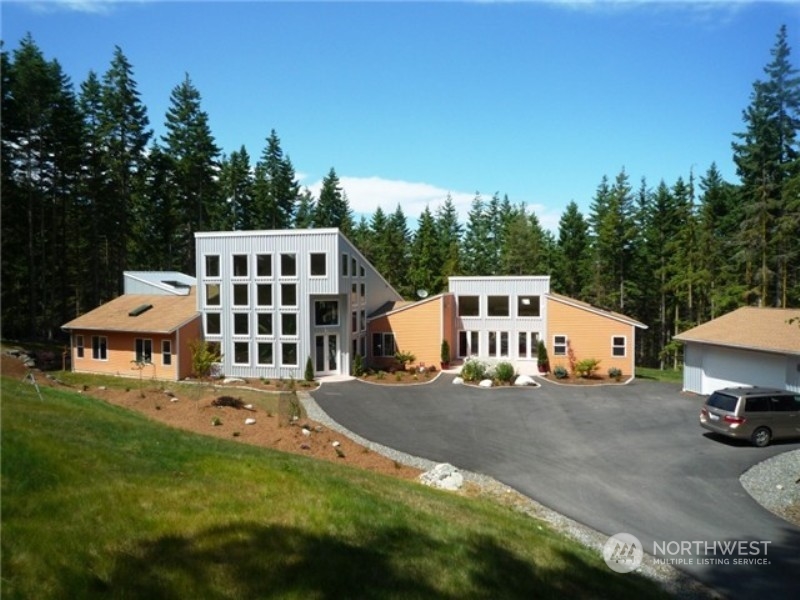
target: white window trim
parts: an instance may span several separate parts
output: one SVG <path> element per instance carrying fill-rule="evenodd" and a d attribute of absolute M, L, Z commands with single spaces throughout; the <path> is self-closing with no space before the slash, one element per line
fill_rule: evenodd
<path fill-rule="evenodd" d="M 482 296 L 478 294 L 456 294 L 456 317 L 463 319 L 477 319 L 481 318 L 483 305 Z M 478 301 L 478 311 L 476 315 L 461 315 L 461 304 L 460 297 L 477 297 Z"/>
<path fill-rule="evenodd" d="M 230 275 L 231 273 L 231 280 L 236 281 L 242 281 L 248 279 L 251 271 L 250 266 L 250 262 L 248 253 L 231 253 L 231 263 L 230 261 L 231 268 Z M 235 270 L 234 265 L 236 261 L 236 257 L 240 256 L 244 256 L 246 263 L 246 275 L 235 275 Z"/>
<path fill-rule="evenodd" d="M 275 348 L 276 344 L 274 340 L 270 339 L 263 339 L 261 340 L 257 340 L 256 345 L 256 365 L 266 367 L 274 367 L 276 363 L 275 364 L 276 355 Z M 261 363 L 258 351 L 258 344 L 264 344 L 268 343 L 272 345 L 272 362 L 268 363 Z"/>
<path fill-rule="evenodd" d="M 249 338 L 252 330 L 251 323 L 250 313 L 241 311 L 231 311 L 231 333 L 232 337 L 237 338 Z M 247 333 L 236 333 L 236 315 L 245 315 L 247 318 Z"/>
<path fill-rule="evenodd" d="M 216 308 L 221 307 L 222 303 L 222 286 L 221 282 L 215 281 L 210 282 L 206 282 L 203 289 L 203 303 L 204 307 L 212 307 Z M 215 304 L 209 303 L 209 286 L 217 286 L 219 293 L 217 297 L 219 301 Z"/>
<path fill-rule="evenodd" d="M 299 271 L 299 265 L 296 252 L 280 252 L 279 255 L 278 263 L 280 270 L 279 275 L 279 279 L 284 280 L 297 280 Z M 283 274 L 283 256 L 293 256 L 295 263 L 295 272 L 293 275 Z"/>
<path fill-rule="evenodd" d="M 203 254 L 203 273 L 205 279 L 210 279 L 217 280 L 221 279 L 222 273 L 220 255 L 218 254 Z M 215 276 L 208 273 L 208 264 L 207 259 L 211 257 L 217 257 L 217 264 L 218 272 Z"/>
<path fill-rule="evenodd" d="M 142 344 L 143 355 L 145 350 L 146 342 L 149 342 L 150 350 L 149 360 L 141 361 L 149 364 L 153 364 L 153 342 L 152 338 L 134 338 L 134 360 L 138 359 L 136 348 L 137 342 L 141 340 Z"/>
<path fill-rule="evenodd" d="M 298 287 L 297 283 L 291 282 L 280 282 L 279 299 L 279 305 L 281 309 L 285 308 L 296 309 L 299 307 L 298 298 Z M 295 304 L 283 304 L 283 286 L 287 285 L 293 285 L 295 290 Z"/>
<path fill-rule="evenodd" d="M 535 294 L 520 294 L 516 296 L 516 317 L 522 319 L 542 319 L 542 304 L 541 295 Z M 527 299 L 530 298 L 538 298 L 539 310 L 537 315 L 520 315 L 520 305 L 523 299 Z"/>
<path fill-rule="evenodd" d="M 92 336 L 92 359 L 104 362 L 108 362 L 108 340 L 107 336 Z M 94 339 L 96 338 L 99 340 L 105 340 L 105 344 L 98 344 L 98 352 L 100 347 L 104 345 L 105 347 L 105 358 L 96 358 L 94 355 Z"/>
<path fill-rule="evenodd" d="M 249 282 L 237 280 L 231 284 L 231 306 L 234 308 L 249 308 L 251 305 L 251 291 Z M 246 304 L 236 304 L 235 291 L 235 286 L 246 286 L 247 293 L 246 296 Z"/>
<path fill-rule="evenodd" d="M 252 364 L 251 358 L 251 354 L 252 348 L 249 340 L 243 340 L 234 340 L 232 343 L 232 364 L 237 365 L 248 366 Z M 236 344 L 246 344 L 248 347 L 248 362 L 236 362 Z"/>
<path fill-rule="evenodd" d="M 328 277 L 328 265 L 327 260 L 328 254 L 325 252 L 310 252 L 308 262 L 309 270 L 308 268 L 309 278 L 312 279 L 324 279 Z M 324 260 L 324 267 L 325 271 L 322 275 L 318 275 L 313 274 L 313 270 L 312 266 L 313 262 L 313 257 L 316 255 L 321 255 Z"/>
<path fill-rule="evenodd" d="M 258 281 L 255 285 L 255 306 L 258 308 L 269 308 L 274 306 L 274 294 L 275 286 L 272 282 L 262 281 Z M 270 285 L 269 304 L 259 304 L 259 286 Z"/>
<path fill-rule="evenodd" d="M 283 311 L 279 313 L 280 317 L 280 332 L 278 337 L 281 339 L 284 339 L 288 341 L 295 341 L 299 339 L 299 332 L 300 328 L 299 317 L 299 313 L 295 311 Z M 285 334 L 283 326 L 283 319 L 284 315 L 295 315 L 295 334 Z M 275 330 L 275 324 L 273 321 L 273 333 Z"/>
<path fill-rule="evenodd" d="M 628 346 L 627 341 L 627 336 L 623 335 L 611 335 L 611 358 L 627 358 L 628 355 L 627 350 Z M 615 338 L 620 338 L 624 341 L 622 346 L 618 346 L 614 344 Z M 619 355 L 615 354 L 614 351 L 617 348 L 623 348 L 623 354 Z"/>
<path fill-rule="evenodd" d="M 275 272 L 275 268 L 273 257 L 275 253 L 269 252 L 270 253 L 261 252 L 255 254 L 254 263 L 255 261 L 254 279 L 261 282 L 274 280 Z M 270 274 L 268 275 L 258 275 L 258 256 L 269 256 Z"/>
<path fill-rule="evenodd" d="M 509 295 L 497 294 L 488 294 L 486 297 L 486 314 L 487 318 L 492 319 L 508 319 L 512 318 L 511 305 L 511 298 Z M 491 305 L 490 298 L 506 298 L 506 314 L 504 315 L 491 314 Z"/>
<path fill-rule="evenodd" d="M 552 352 L 553 356 L 568 356 L 569 339 L 567 335 L 563 334 L 554 334 L 552 337 L 553 346 L 552 347 Z M 556 353 L 556 346 L 564 346 L 564 353 Z M 565 338 L 563 343 L 556 343 L 556 338 L 561 338 Z"/>
<path fill-rule="evenodd" d="M 282 367 L 299 367 L 299 343 L 291 339 L 280 342 L 280 355 L 281 363 L 280 363 Z M 283 363 L 283 346 L 288 343 L 294 344 L 296 348 L 296 363 Z"/>
<path fill-rule="evenodd" d="M 209 311 L 204 313 L 204 331 L 206 335 L 210 337 L 217 336 L 222 336 L 222 320 L 221 311 Z M 208 331 L 208 316 L 212 314 L 218 315 L 220 318 L 220 328 L 218 332 L 212 332 L 214 333 Z"/>
<path fill-rule="evenodd" d="M 260 311 L 255 313 L 255 320 L 254 337 L 258 338 L 261 341 L 269 341 L 274 340 L 275 336 L 275 322 L 274 313 L 267 311 Z M 268 334 L 260 333 L 259 328 L 259 319 L 260 315 L 268 315 L 272 317 L 272 333 Z"/>
<path fill-rule="evenodd" d="M 480 330 L 469 330 L 463 329 L 457 331 L 456 338 L 456 344 L 457 346 L 456 351 L 458 354 L 457 358 L 464 359 L 479 356 L 480 348 Z M 463 331 L 467 336 L 467 354 L 460 354 L 460 335 Z M 472 344 L 472 339 L 474 333 L 477 341 L 477 348 L 474 348 Z"/>

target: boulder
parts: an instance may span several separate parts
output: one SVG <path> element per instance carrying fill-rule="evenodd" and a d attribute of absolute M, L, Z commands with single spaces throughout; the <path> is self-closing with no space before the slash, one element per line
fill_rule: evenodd
<path fill-rule="evenodd" d="M 256 420 L 252 418 L 249 418 L 245 419 L 245 424 L 248 425 L 252 425 L 256 423 Z"/>
<path fill-rule="evenodd" d="M 492 380 L 488 379 L 483 379 L 485 380 L 480 381 L 479 386 L 482 387 L 491 387 L 494 385 L 493 384 Z"/>
<path fill-rule="evenodd" d="M 531 376 L 525 375 L 519 375 L 514 382 L 514 386 L 525 386 L 536 385 L 535 380 Z"/>
<path fill-rule="evenodd" d="M 246 383 L 244 379 L 231 377 L 227 377 L 221 382 L 224 384 L 242 384 Z"/>
<path fill-rule="evenodd" d="M 464 381 L 462 377 L 455 377 L 452 383 L 455 384 L 460 385 L 464 383 Z"/>
<path fill-rule="evenodd" d="M 419 476 L 420 482 L 425 485 L 436 488 L 451 491 L 457 491 L 463 486 L 463 477 L 457 468 L 450 464 L 446 463 L 442 463 L 435 466 L 435 467 Z"/>

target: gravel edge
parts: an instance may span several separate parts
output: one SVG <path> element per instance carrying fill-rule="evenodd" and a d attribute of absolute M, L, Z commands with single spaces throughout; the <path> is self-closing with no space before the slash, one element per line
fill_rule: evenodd
<path fill-rule="evenodd" d="M 796 525 L 800 524 L 787 517 L 786 511 L 792 507 L 800 504 L 800 449 L 782 453 L 767 459 L 753 466 L 743 473 L 740 478 L 740 483 L 755 501 L 774 514 Z"/>
<path fill-rule="evenodd" d="M 480 495 L 494 499 L 505 505 L 512 505 L 517 511 L 545 522 L 555 530 L 567 536 L 601 555 L 608 536 L 550 509 L 510 487 L 488 476 L 459 469 L 464 479 L 480 489 Z M 635 572 L 656 582 L 666 591 L 678 598 L 695 599 L 718 599 L 723 597 L 694 578 L 670 565 L 656 564 L 653 556 L 645 554 L 641 566 Z M 309 393 L 299 391 L 297 395 L 303 405 L 308 418 L 321 424 L 346 436 L 355 442 L 398 463 L 425 471 L 432 469 L 437 463 L 430 460 L 408 454 L 368 440 L 349 430 L 334 420 L 320 407 Z"/>

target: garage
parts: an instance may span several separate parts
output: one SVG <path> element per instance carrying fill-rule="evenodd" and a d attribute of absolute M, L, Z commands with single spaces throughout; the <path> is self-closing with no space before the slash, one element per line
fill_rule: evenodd
<path fill-rule="evenodd" d="M 682 333 L 675 338 L 685 343 L 683 385 L 684 391 L 705 395 L 722 388 L 732 386 L 763 386 L 800 392 L 800 322 L 792 322 L 792 318 L 800 320 L 800 310 L 744 307 Z"/>

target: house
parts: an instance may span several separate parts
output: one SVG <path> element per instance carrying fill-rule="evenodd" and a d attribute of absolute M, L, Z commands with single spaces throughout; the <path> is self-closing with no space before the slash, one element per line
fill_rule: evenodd
<path fill-rule="evenodd" d="M 685 343 L 683 390 L 700 394 L 710 394 L 719 389 L 732 386 L 763 386 L 800 392 L 800 322 L 789 323 L 791 319 L 800 319 L 800 309 L 788 309 L 743 307 L 677 335 L 675 339 Z"/>
<path fill-rule="evenodd" d="M 389 302 L 401 302 L 402 298 L 338 229 L 306 229 L 261 231 L 199 232 L 195 234 L 198 285 L 197 308 L 203 315 L 203 333 L 206 340 L 220 345 L 223 374 L 236 377 L 303 378 L 310 357 L 315 376 L 350 373 L 355 355 L 368 356 L 367 315 Z"/>
<path fill-rule="evenodd" d="M 201 319 L 196 307 L 195 278 L 175 272 L 130 272 L 123 273 L 125 294 L 61 326 L 70 334 L 71 367 L 74 372 L 95 373 L 128 376 L 143 374 L 156 379 L 178 380 L 191 375 L 190 342 L 201 337 Z"/>

